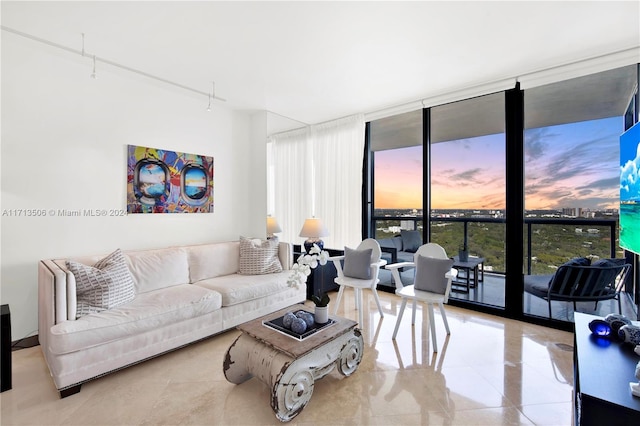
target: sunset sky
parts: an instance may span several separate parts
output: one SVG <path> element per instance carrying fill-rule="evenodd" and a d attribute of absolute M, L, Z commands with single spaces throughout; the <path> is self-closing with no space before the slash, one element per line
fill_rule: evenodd
<path fill-rule="evenodd" d="M 619 200 L 619 137 L 623 130 L 621 117 L 603 119 L 527 130 L 525 134 L 525 209 L 550 209 L 579 207 L 593 209 L 617 208 Z M 504 134 L 498 134 L 435 144 L 431 147 L 432 159 L 432 209 L 504 209 L 505 168 L 503 159 L 505 155 Z M 422 146 L 375 152 L 375 208 L 422 208 Z"/>

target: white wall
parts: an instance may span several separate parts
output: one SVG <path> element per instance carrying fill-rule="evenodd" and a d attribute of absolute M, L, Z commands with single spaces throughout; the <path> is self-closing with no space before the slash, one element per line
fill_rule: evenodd
<path fill-rule="evenodd" d="M 136 249 L 238 239 L 239 235 L 264 236 L 266 211 L 265 144 L 263 117 L 228 110 L 216 103 L 211 113 L 206 112 L 207 98 L 124 71 L 98 65 L 98 80 L 90 79 L 92 64 L 88 59 L 6 33 L 2 35 L 1 114 L 1 267 L 0 302 L 10 304 L 13 341 L 37 333 L 37 263 L 40 259 L 107 253 L 117 248 Z M 126 209 L 126 144 L 140 145 L 214 156 L 214 214 L 140 214 L 121 217 L 59 217 L 58 209 Z M 14 209 L 44 209 L 46 217 L 8 216 Z M 162 70 L 144 70 L 156 75 Z"/>

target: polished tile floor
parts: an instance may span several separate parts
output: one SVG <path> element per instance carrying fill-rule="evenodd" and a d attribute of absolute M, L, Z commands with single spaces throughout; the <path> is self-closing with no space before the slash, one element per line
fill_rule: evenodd
<path fill-rule="evenodd" d="M 370 292 L 365 291 L 363 336 L 366 342 L 362 364 L 353 375 L 345 378 L 336 371 L 316 382 L 310 402 L 290 424 L 458 425 L 572 425 L 572 334 L 450 306 L 446 308 L 452 335 L 447 337 L 439 313 L 435 316 L 439 352 L 433 352 L 429 340 L 427 317 L 419 306 L 414 328 L 407 308 L 396 342 L 391 339 L 400 303 L 398 296 L 380 292 L 384 318 L 380 317 Z M 80 393 L 61 400 L 48 373 L 40 348 L 34 347 L 13 352 L 13 389 L 0 394 L 1 411 L 0 425 L 158 425 L 162 424 L 229 425 L 280 424 L 269 405 L 270 392 L 266 385 L 254 378 L 240 385 L 234 385 L 226 381 L 222 369 L 223 356 L 239 333 L 232 330 L 193 345 L 85 384 Z M 338 314 L 357 320 L 352 291 L 343 298 Z"/>

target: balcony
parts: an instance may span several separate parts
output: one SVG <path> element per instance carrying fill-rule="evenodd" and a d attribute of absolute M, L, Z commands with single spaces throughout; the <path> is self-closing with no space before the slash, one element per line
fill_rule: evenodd
<path fill-rule="evenodd" d="M 599 258 L 624 257 L 624 252 L 617 246 L 617 217 L 592 219 L 560 217 L 551 218 L 525 217 L 524 237 L 525 245 L 524 274 L 552 274 L 559 265 L 574 257 L 588 257 L 594 260 Z M 498 214 L 491 217 L 480 213 L 465 212 L 465 215 L 442 215 L 430 218 L 432 241 L 442 245 L 450 256 L 456 255 L 463 241 L 467 241 L 470 255 L 485 258 L 483 280 L 476 288 L 470 288 L 468 293 L 453 291 L 450 298 L 466 302 L 504 308 L 505 302 L 505 219 Z M 399 233 L 400 229 L 423 229 L 423 216 L 377 216 L 372 219 L 377 239 L 388 238 Z M 630 279 L 622 298 L 622 313 L 631 318 L 637 318 L 638 290 Z M 523 299 L 523 307 L 525 314 L 548 318 L 548 303 L 525 292 Z M 618 311 L 617 301 L 598 302 L 597 309 L 594 302 L 577 303 L 577 311 L 600 315 Z M 554 302 L 552 304 L 552 319 L 573 322 L 573 304 L 568 302 Z M 395 287 L 388 272 L 382 270 L 380 289 L 392 291 Z M 412 270 L 402 272 L 403 283 L 411 282 Z"/>

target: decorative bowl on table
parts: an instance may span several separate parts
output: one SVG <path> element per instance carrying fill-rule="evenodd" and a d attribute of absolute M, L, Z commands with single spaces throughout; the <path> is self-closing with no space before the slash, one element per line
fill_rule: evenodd
<path fill-rule="evenodd" d="M 334 324 L 337 321 L 330 319 L 327 323 L 321 324 L 316 323 L 313 319 L 313 314 L 307 311 L 301 310 L 288 312 L 283 316 L 267 321 L 263 321 L 263 325 L 271 328 L 288 336 L 298 340 L 302 340 Z"/>

